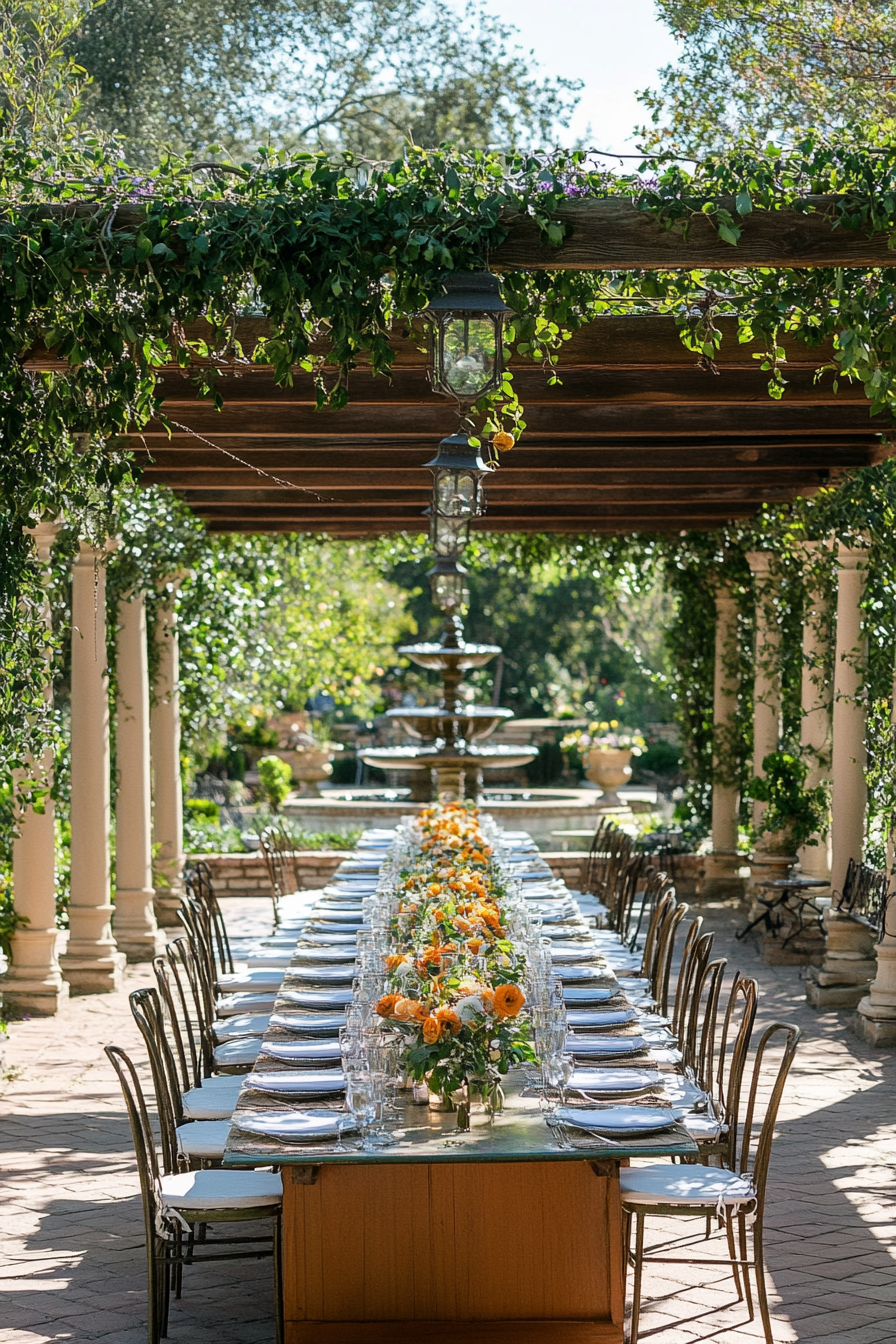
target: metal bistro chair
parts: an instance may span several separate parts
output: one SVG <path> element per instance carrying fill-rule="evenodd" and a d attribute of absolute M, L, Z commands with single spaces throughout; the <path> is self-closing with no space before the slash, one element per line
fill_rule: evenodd
<path fill-rule="evenodd" d="M 283 1335 L 280 1283 L 280 1234 L 282 1185 L 279 1173 L 260 1171 L 201 1170 L 184 1172 L 169 1169 L 170 1164 L 157 1151 L 143 1090 L 131 1058 L 116 1045 L 104 1049 L 119 1079 L 126 1104 L 138 1166 L 144 1214 L 148 1278 L 148 1344 L 157 1344 L 167 1333 L 170 1292 L 180 1296 L 183 1266 L 206 1261 L 273 1257 L 274 1271 L 276 1341 L 281 1344 Z M 211 1224 L 273 1220 L 272 1234 L 216 1238 L 197 1247 L 196 1231 Z M 233 1246 L 246 1246 L 252 1249 L 229 1250 Z"/>
<path fill-rule="evenodd" d="M 177 939 L 168 945 L 166 957 L 154 959 L 154 968 L 159 995 L 164 1009 L 162 1024 L 173 1057 L 179 1068 L 179 1086 L 183 1111 L 186 1118 L 194 1120 L 213 1120 L 228 1119 L 235 1107 L 241 1084 L 241 1077 L 228 1074 L 211 1076 L 206 1070 L 206 1057 L 200 1030 L 198 1026 L 186 967 L 192 954 L 186 939 Z"/>
<path fill-rule="evenodd" d="M 626 1242 L 634 1273 L 630 1344 L 638 1344 L 640 1317 L 643 1263 L 708 1265 L 717 1269 L 725 1262 L 718 1258 L 679 1256 L 663 1253 L 685 1249 L 695 1238 L 684 1237 L 644 1252 L 645 1221 L 648 1216 L 705 1218 L 715 1213 L 724 1221 L 728 1245 L 728 1257 L 740 1301 L 745 1293 L 751 1321 L 754 1316 L 749 1270 L 755 1271 L 757 1295 L 766 1344 L 774 1344 L 764 1274 L 763 1243 L 763 1220 L 767 1179 L 776 1118 L 801 1031 L 796 1025 L 774 1023 L 764 1031 L 757 1048 L 748 1096 L 740 1127 L 740 1149 L 735 1170 L 699 1165 L 675 1165 L 659 1162 L 623 1169 L 620 1175 L 622 1206 L 626 1221 Z M 762 1122 L 758 1124 L 758 1093 L 771 1066 L 765 1064 L 768 1048 L 784 1047 Z M 635 1251 L 631 1252 L 631 1223 L 635 1225 Z M 739 1243 L 739 1255 L 734 1248 L 735 1219 Z M 749 1256 L 748 1238 L 751 1233 L 753 1246 Z"/>
<path fill-rule="evenodd" d="M 294 844 L 282 824 L 268 826 L 260 835 L 260 848 L 267 872 L 270 885 L 273 906 L 274 928 L 279 927 L 281 920 L 279 905 L 282 898 L 295 892 L 299 886 L 295 867 Z"/>
<path fill-rule="evenodd" d="M 224 919 L 213 886 L 210 869 L 205 862 L 199 861 L 185 876 L 185 884 L 187 892 L 196 901 L 203 911 L 215 944 L 215 960 L 222 974 L 235 972 L 235 965 Z"/>

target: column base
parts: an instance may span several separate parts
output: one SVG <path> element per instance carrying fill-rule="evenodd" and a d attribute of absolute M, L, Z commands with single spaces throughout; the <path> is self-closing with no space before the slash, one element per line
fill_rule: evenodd
<path fill-rule="evenodd" d="M 123 973 L 128 960 L 120 951 L 112 951 L 100 956 L 86 954 L 80 956 L 78 948 L 72 949 L 70 942 L 69 950 L 59 959 L 63 974 L 73 995 L 93 993 L 114 993 L 123 988 Z"/>
<path fill-rule="evenodd" d="M 125 954 L 129 963 L 148 962 L 164 951 L 167 941 L 165 934 L 158 928 L 154 912 L 154 888 L 132 889 L 118 888 L 116 892 L 113 932 L 118 949 Z"/>
<path fill-rule="evenodd" d="M 154 894 L 153 905 L 156 921 L 161 929 L 183 929 L 177 914 L 181 908 L 180 901 L 182 890 L 180 886 L 175 887 L 167 886 L 162 888 L 156 888 Z"/>
<path fill-rule="evenodd" d="M 885 1006 L 874 1005 L 870 996 L 862 999 L 858 1006 L 858 1012 L 854 1022 L 857 1034 L 870 1044 L 877 1046 L 887 1046 L 896 1044 L 896 1009 Z"/>
<path fill-rule="evenodd" d="M 858 1007 L 861 1000 L 867 993 L 867 982 L 862 985 L 820 985 L 812 976 L 816 968 L 811 968 L 807 977 L 806 992 L 806 999 L 810 1006 L 820 1010 Z"/>
<path fill-rule="evenodd" d="M 12 1008 L 18 1014 L 27 1014 L 33 1016 L 54 1016 L 69 998 L 70 986 L 59 974 L 42 977 L 36 976 L 26 967 L 16 969 L 14 965 L 8 972 L 0 976 L 0 997 L 4 1007 Z"/>

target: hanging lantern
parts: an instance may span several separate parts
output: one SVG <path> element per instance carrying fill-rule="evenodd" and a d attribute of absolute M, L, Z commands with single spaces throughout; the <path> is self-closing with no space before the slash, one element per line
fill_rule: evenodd
<path fill-rule="evenodd" d="M 469 594 L 466 584 L 467 570 L 459 564 L 456 555 L 446 556 L 439 555 L 432 569 L 428 572 L 434 604 L 449 616 L 459 613 L 460 609 L 469 602 Z"/>
<path fill-rule="evenodd" d="M 486 393 L 501 385 L 503 377 L 503 327 L 505 317 L 512 312 L 502 300 L 498 278 L 488 272 L 454 272 L 445 276 L 442 282 L 444 292 L 433 297 L 422 316 L 433 324 L 434 341 L 432 379 L 435 390 L 455 399 L 461 407 L 468 408 Z"/>
<path fill-rule="evenodd" d="M 466 543 L 469 520 L 481 515 L 485 509 L 483 479 L 493 468 L 481 458 L 479 447 L 473 447 L 467 434 L 459 433 L 441 440 L 436 457 L 426 464 L 433 472 L 430 536 L 439 554 L 451 554 L 461 550 Z M 456 536 L 458 544 L 449 550 L 451 536 Z"/>

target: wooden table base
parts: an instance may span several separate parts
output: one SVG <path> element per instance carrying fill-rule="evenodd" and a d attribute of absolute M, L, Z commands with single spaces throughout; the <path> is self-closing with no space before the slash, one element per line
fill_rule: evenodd
<path fill-rule="evenodd" d="M 283 1273 L 285 1344 L 417 1344 L 422 1339 L 494 1344 L 512 1327 L 514 1344 L 621 1344 L 624 1297 L 622 1221 L 616 1165 L 583 1161 L 534 1161 L 419 1164 L 324 1165 L 313 1184 L 301 1183 L 299 1170 L 284 1166 Z"/>

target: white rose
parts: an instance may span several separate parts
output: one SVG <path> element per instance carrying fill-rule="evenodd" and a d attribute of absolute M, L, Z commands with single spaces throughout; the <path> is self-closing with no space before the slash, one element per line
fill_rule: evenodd
<path fill-rule="evenodd" d="M 462 1023 L 467 1024 L 473 1020 L 475 1016 L 482 1014 L 483 1010 L 482 998 L 477 995 L 469 995 L 458 1000 L 454 1007 Z"/>
<path fill-rule="evenodd" d="M 412 973 L 414 968 L 412 963 L 410 960 L 401 962 L 394 972 L 399 979 L 404 979 Z"/>

